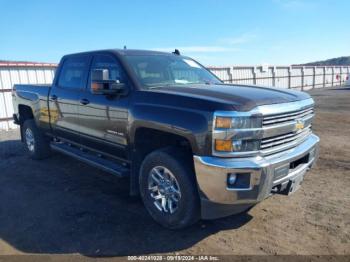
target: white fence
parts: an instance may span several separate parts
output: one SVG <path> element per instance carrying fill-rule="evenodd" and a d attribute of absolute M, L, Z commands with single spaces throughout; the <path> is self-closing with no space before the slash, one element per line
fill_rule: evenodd
<path fill-rule="evenodd" d="M 289 88 L 301 90 L 309 90 L 315 88 L 320 88 L 338 86 L 345 84 L 349 77 L 350 71 L 350 66 L 318 66 L 314 67 L 308 66 L 234 66 L 230 67 L 209 67 L 209 69 L 225 82 L 229 83 L 251 85 L 255 85 L 272 86 L 282 88 Z"/>
<path fill-rule="evenodd" d="M 0 63 L 0 130 L 6 130 L 17 127 L 13 124 L 12 117 L 13 114 L 12 97 L 11 91 L 14 84 L 48 84 L 52 83 L 56 66 L 56 64 L 30 63 Z"/>
<path fill-rule="evenodd" d="M 281 88 L 291 88 L 301 90 L 308 90 L 314 88 L 320 88 L 338 86 L 343 85 L 349 77 L 350 71 L 350 66 L 305 67 L 301 66 L 231 66 L 229 67 L 209 67 L 210 70 L 226 83 L 242 84 L 249 85 L 255 85 L 273 86 Z M 12 122 L 13 111 L 11 90 L 14 84 L 50 84 L 53 80 L 56 64 L 29 63 L 0 63 L 0 130 L 6 130 L 17 127 Z"/>

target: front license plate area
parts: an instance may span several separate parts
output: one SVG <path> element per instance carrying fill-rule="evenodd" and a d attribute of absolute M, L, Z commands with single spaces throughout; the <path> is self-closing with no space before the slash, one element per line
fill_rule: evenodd
<path fill-rule="evenodd" d="M 290 195 L 297 191 L 300 187 L 303 181 L 305 172 L 304 173 L 289 181 L 288 191 L 288 195 Z"/>

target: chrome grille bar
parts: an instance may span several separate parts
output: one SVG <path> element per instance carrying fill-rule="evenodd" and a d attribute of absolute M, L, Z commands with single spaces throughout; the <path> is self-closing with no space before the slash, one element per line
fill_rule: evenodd
<path fill-rule="evenodd" d="M 273 147 L 288 143 L 296 140 L 301 139 L 311 134 L 311 126 L 310 126 L 300 131 L 302 132 L 294 133 L 290 133 L 285 135 L 279 136 L 273 138 L 263 139 L 261 142 L 261 149 L 264 149 Z"/>
<path fill-rule="evenodd" d="M 267 126 L 274 125 L 278 124 L 293 121 L 297 121 L 295 120 L 300 119 L 309 116 L 313 116 L 313 114 L 314 112 L 312 107 L 306 109 L 294 112 L 287 113 L 283 114 L 278 114 L 270 116 L 264 116 L 263 121 L 263 126 Z"/>

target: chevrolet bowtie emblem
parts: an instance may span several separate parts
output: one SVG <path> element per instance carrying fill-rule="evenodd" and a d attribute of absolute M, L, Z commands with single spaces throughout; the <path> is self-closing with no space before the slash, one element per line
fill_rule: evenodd
<path fill-rule="evenodd" d="M 296 123 L 295 126 L 297 130 L 300 130 L 304 128 L 304 121 L 299 119 L 295 121 L 297 122 Z"/>

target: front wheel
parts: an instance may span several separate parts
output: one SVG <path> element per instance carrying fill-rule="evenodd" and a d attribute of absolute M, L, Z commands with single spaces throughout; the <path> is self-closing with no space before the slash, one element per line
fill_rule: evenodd
<path fill-rule="evenodd" d="M 176 149 L 164 149 L 157 150 L 149 154 L 144 160 L 141 166 L 140 173 L 139 182 L 142 199 L 146 208 L 153 219 L 165 227 L 172 229 L 177 229 L 186 227 L 198 221 L 200 216 L 200 210 L 199 197 L 195 181 L 194 173 L 190 163 L 182 156 L 181 152 L 176 151 Z"/>

